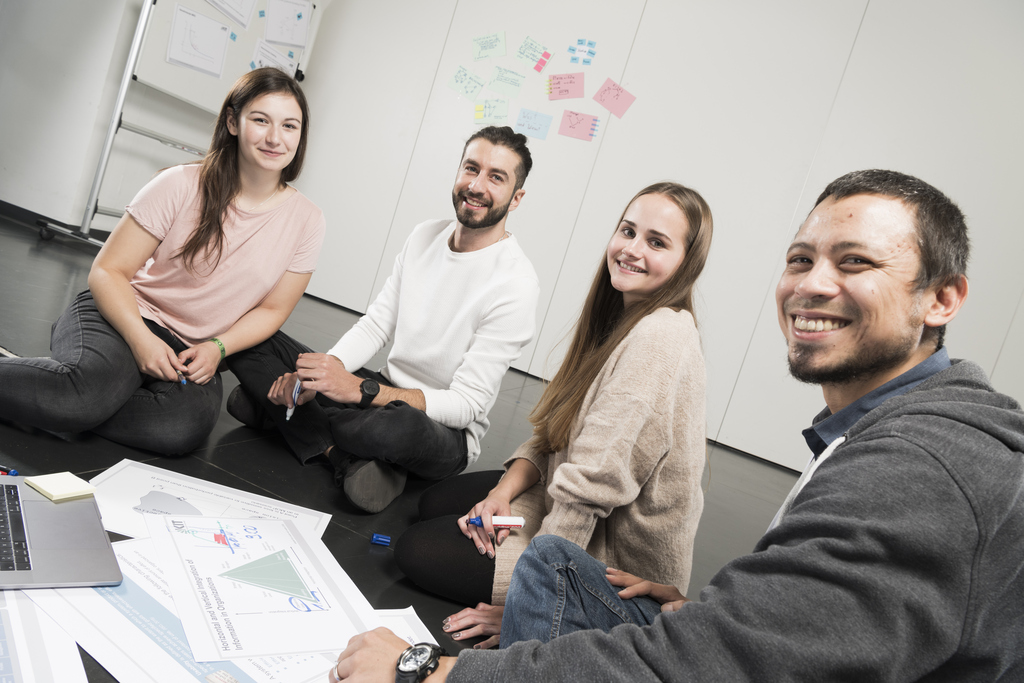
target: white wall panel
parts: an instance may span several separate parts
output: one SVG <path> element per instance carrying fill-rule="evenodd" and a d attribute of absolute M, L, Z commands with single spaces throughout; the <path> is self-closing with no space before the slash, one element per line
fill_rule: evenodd
<path fill-rule="evenodd" d="M 425 181 L 422 175 L 406 175 L 455 5 L 455 0 L 405 1 L 399 2 L 335 1 L 326 9 L 318 33 L 316 53 L 302 85 L 310 103 L 312 131 L 304 171 L 295 185 L 323 209 L 327 222 L 327 233 L 319 265 L 307 292 L 357 311 L 365 311 L 371 299 L 371 292 L 381 259 L 394 260 L 382 255 L 402 192 Z M 421 213 L 423 219 L 437 213 Z"/>
<path fill-rule="evenodd" d="M 697 312 L 708 370 L 708 435 L 715 439 L 775 265 L 781 256 L 806 174 L 811 164 L 863 12 L 865 2 L 710 3 L 649 0 L 621 83 L 638 98 L 622 120 L 611 120 L 550 307 L 531 373 L 550 376 L 564 352 L 558 344 L 574 321 L 607 241 L 626 202 L 643 186 L 662 179 L 676 180 L 701 192 L 712 208 L 716 227 L 710 259 L 700 282 Z"/>
<path fill-rule="evenodd" d="M 1019 163 L 1024 147 L 1019 115 L 1024 105 L 1024 43 L 1019 39 L 1024 25 L 1024 7 L 1018 3 L 1000 3 L 918 2 L 873 2 L 868 9 L 835 106 L 791 228 L 793 233 L 827 182 L 848 171 L 864 168 L 890 168 L 921 177 L 951 196 L 967 214 L 973 246 L 970 297 L 949 330 L 947 341 L 952 356 L 973 359 L 991 373 L 1024 284 L 1019 258 L 1024 249 L 1017 196 L 1024 181 L 1024 168 Z M 798 432 L 823 405 L 819 392 L 782 378 L 783 344 L 774 313 L 773 300 L 765 305 L 719 438 L 727 444 L 798 469 L 806 462 L 806 449 Z M 1020 358 L 1006 358 L 1005 378 L 1020 373 Z M 1003 388 L 1020 399 L 1024 393 L 1020 384 Z"/>

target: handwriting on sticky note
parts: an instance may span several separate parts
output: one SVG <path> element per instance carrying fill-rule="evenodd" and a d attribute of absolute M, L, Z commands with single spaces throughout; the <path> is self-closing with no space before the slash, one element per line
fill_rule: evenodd
<path fill-rule="evenodd" d="M 516 53 L 516 58 L 535 70 L 539 70 L 537 67 L 543 68 L 550 56 L 546 49 L 539 41 L 527 36 L 518 49 Z"/>
<path fill-rule="evenodd" d="M 557 74 L 549 76 L 549 100 L 554 100 L 574 98 L 582 98 L 584 95 L 584 72 L 577 73 Z"/>
<path fill-rule="evenodd" d="M 471 100 L 475 99 L 484 86 L 484 80 L 461 66 L 457 70 L 448 83 L 448 87 Z"/>
<path fill-rule="evenodd" d="M 508 111 L 508 101 L 503 99 L 485 99 L 476 103 L 474 109 L 474 123 L 481 125 L 503 125 L 507 123 Z"/>
<path fill-rule="evenodd" d="M 596 134 L 599 122 L 598 118 L 590 115 L 569 110 L 564 110 L 558 134 L 590 142 Z"/>
<path fill-rule="evenodd" d="M 521 108 L 513 131 L 542 140 L 546 139 L 553 117 L 536 111 Z"/>
<path fill-rule="evenodd" d="M 518 97 L 520 89 L 526 77 L 526 76 L 510 69 L 499 66 L 495 66 L 491 80 L 488 84 L 488 89 L 499 93 L 509 98 L 514 98 Z"/>
<path fill-rule="evenodd" d="M 499 32 L 477 37 L 473 39 L 473 58 L 475 62 L 487 58 L 504 56 L 506 53 L 505 36 L 504 32 Z"/>
<path fill-rule="evenodd" d="M 615 116 L 621 118 L 634 101 L 636 97 L 625 90 L 624 88 L 608 78 L 592 99 L 603 106 Z"/>

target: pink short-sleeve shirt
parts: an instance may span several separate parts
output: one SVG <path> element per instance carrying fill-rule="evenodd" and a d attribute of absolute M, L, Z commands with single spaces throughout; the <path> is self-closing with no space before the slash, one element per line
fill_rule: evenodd
<path fill-rule="evenodd" d="M 141 315 L 160 324 L 188 344 L 195 345 L 225 332 L 243 315 L 261 303 L 287 272 L 311 273 L 315 268 L 325 232 L 325 221 L 322 210 L 297 191 L 282 204 L 266 211 L 249 212 L 230 207 L 224 221 L 225 242 L 219 263 L 213 269 L 200 256 L 196 259 L 193 273 L 186 269 L 181 258 L 174 258 L 197 226 L 201 200 L 198 187 L 199 165 L 184 165 L 165 170 L 143 188 L 125 210 L 148 232 L 161 241 L 152 256 L 131 280 Z"/>

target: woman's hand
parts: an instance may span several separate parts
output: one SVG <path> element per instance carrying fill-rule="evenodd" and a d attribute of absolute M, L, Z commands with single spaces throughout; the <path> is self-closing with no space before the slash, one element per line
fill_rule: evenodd
<path fill-rule="evenodd" d="M 295 407 L 292 403 L 292 398 L 294 390 L 295 382 L 298 377 L 298 373 L 287 373 L 278 378 L 273 384 L 268 394 L 268 398 L 271 403 L 289 408 Z M 311 389 L 302 389 L 296 401 L 296 405 L 302 405 L 314 398 L 317 392 Z"/>
<path fill-rule="evenodd" d="M 147 330 L 133 341 L 129 345 L 137 365 L 141 373 L 165 381 L 178 381 L 177 371 L 186 372 L 188 368 L 179 359 L 175 354 L 174 350 L 158 337 Z"/>
<path fill-rule="evenodd" d="M 220 349 L 214 342 L 208 341 L 186 349 L 177 356 L 179 362 L 187 366 L 183 373 L 186 379 L 198 385 L 205 385 L 215 375 L 220 362 Z"/>
<path fill-rule="evenodd" d="M 690 601 L 681 594 L 675 586 L 656 583 L 642 579 L 626 572 L 608 567 L 606 571 L 606 578 L 612 586 L 625 587 L 617 593 L 620 598 L 627 599 L 644 595 L 651 597 L 660 603 L 662 612 L 677 611 L 684 603 Z"/>
<path fill-rule="evenodd" d="M 503 606 L 495 606 L 485 603 L 479 603 L 476 608 L 467 608 L 445 619 L 442 626 L 443 630 L 451 635 L 452 639 L 459 640 L 485 635 L 491 636 L 480 643 L 474 645 L 474 649 L 488 649 L 498 645 L 503 613 Z"/>
<path fill-rule="evenodd" d="M 499 546 L 511 531 L 507 529 L 493 529 L 491 518 L 495 516 L 507 516 L 511 515 L 510 501 L 502 496 L 491 491 L 488 497 L 473 507 L 467 516 L 458 518 L 458 524 L 462 533 L 474 543 L 481 555 L 485 554 L 492 560 L 495 555 L 494 540 Z M 479 527 L 468 522 L 469 518 L 480 517 L 484 527 Z"/>

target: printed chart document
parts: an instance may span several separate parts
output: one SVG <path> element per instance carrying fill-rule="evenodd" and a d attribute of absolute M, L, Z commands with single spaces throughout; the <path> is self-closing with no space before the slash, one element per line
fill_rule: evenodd
<path fill-rule="evenodd" d="M 230 33 L 228 26 L 209 18 L 204 15 L 181 5 L 176 4 L 166 58 L 169 63 L 191 68 L 218 78 L 221 76 Z"/>
<path fill-rule="evenodd" d="M 146 514 L 171 515 L 221 516 L 234 518 L 275 519 L 290 519 L 319 538 L 327 528 L 331 515 L 239 490 L 125 459 L 89 481 L 96 487 L 95 495 L 105 530 L 136 538 L 146 538 L 149 534 L 145 519 Z"/>
<path fill-rule="evenodd" d="M 322 683 L 348 639 L 340 637 L 328 650 L 318 653 L 199 663 L 193 659 L 164 574 L 150 539 L 117 542 L 113 546 L 125 579 L 120 586 L 101 588 L 81 588 L 31 591 L 32 600 L 63 625 L 70 635 L 119 681 L 138 683 Z M 84 674 L 81 679 L 56 677 L 36 680 L 85 681 Z"/>
<path fill-rule="evenodd" d="M 75 640 L 70 636 L 49 616 L 31 601 L 24 592 L 16 590 L 0 591 L 0 683 L 31 683 L 35 681 L 60 681 L 64 683 L 86 683 L 87 678 Z"/>
<path fill-rule="evenodd" d="M 368 602 L 318 538 L 306 539 L 292 521 L 172 516 L 146 516 L 151 538 L 167 574 L 168 584 L 195 660 L 199 662 L 327 651 L 380 623 Z"/>

